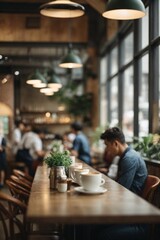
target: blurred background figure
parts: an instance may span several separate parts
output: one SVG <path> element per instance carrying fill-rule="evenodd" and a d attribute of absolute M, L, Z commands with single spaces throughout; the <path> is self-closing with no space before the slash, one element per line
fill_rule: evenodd
<path fill-rule="evenodd" d="M 17 157 L 17 161 L 21 161 L 25 163 L 28 169 L 29 174 L 32 176 L 34 176 L 37 166 L 41 163 L 45 154 L 43 147 L 42 138 L 44 137 L 44 133 L 43 131 L 39 129 L 33 128 L 33 131 L 31 125 L 27 125 L 29 126 L 26 126 L 27 131 L 26 132 L 22 137 L 20 149 L 22 150 L 22 156 Z"/>
<path fill-rule="evenodd" d="M 20 143 L 22 138 L 23 132 L 24 134 L 25 127 L 24 123 L 21 121 L 15 121 L 15 129 L 13 130 L 12 139 L 12 151 L 14 156 L 16 156 L 19 146 Z"/>
<path fill-rule="evenodd" d="M 64 147 L 64 149 L 69 150 L 71 150 L 73 145 L 73 142 L 76 136 L 75 134 L 68 131 L 64 133 L 63 136 L 63 142 L 62 140 Z"/>
<path fill-rule="evenodd" d="M 91 163 L 91 161 L 90 148 L 88 139 L 84 133 L 82 132 L 83 128 L 82 124 L 78 122 L 75 122 L 71 124 L 71 130 L 74 135 L 75 133 L 75 138 L 73 142 L 73 145 L 71 150 L 71 154 L 81 160 L 90 165 Z"/>
<path fill-rule="evenodd" d="M 0 189 L 3 188 L 5 179 L 5 177 L 7 169 L 6 151 L 5 149 L 6 147 L 6 140 L 3 134 L 3 126 L 0 122 Z"/>

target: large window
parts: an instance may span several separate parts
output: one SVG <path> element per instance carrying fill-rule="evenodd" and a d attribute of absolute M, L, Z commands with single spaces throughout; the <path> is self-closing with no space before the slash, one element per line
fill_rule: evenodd
<path fill-rule="evenodd" d="M 123 87 L 124 85 L 123 103 L 123 110 L 124 108 L 123 114 L 122 127 L 124 132 L 127 139 L 127 141 L 128 141 L 132 140 L 129 138 L 133 137 L 133 119 L 134 115 L 133 106 L 133 99 L 134 101 L 133 94 L 133 68 L 131 65 L 124 73 L 124 80 Z"/>
<path fill-rule="evenodd" d="M 159 110 L 159 119 L 160 117 L 160 0 L 150 1 L 144 0 L 147 6 L 146 11 L 146 15 L 141 19 L 134 21 L 124 21 L 119 25 L 119 29 L 115 37 L 107 46 L 105 50 L 108 59 L 109 73 L 106 80 L 109 84 L 109 90 L 107 90 L 108 112 L 108 120 L 110 125 L 119 124 L 127 136 L 145 136 L 149 133 L 155 132 L 158 128 L 160 132 L 160 123 L 158 117 L 158 108 Z M 157 49 L 159 49 L 159 59 L 157 55 Z M 159 77 L 156 76 L 159 71 Z M 159 93 L 159 100 L 157 96 Z"/>
<path fill-rule="evenodd" d="M 148 93 L 149 95 L 148 89 L 149 91 L 148 82 L 148 55 L 145 55 L 139 63 L 141 65 L 142 63 L 142 71 L 140 80 L 139 85 L 139 135 L 144 136 L 149 133 L 149 127 L 148 114 L 149 104 Z"/>
<path fill-rule="evenodd" d="M 119 78 L 115 77 L 111 80 L 111 91 L 110 106 L 111 122 L 110 124 L 112 125 L 110 126 L 114 126 L 118 124 L 118 79 Z"/>

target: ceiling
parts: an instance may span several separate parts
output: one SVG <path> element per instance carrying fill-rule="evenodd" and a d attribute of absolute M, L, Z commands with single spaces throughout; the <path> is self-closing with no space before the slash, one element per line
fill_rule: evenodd
<path fill-rule="evenodd" d="M 55 69 L 56 73 L 62 75 L 66 74 L 64 70 L 57 67 L 60 60 L 68 51 L 68 42 L 59 42 L 47 41 L 47 43 L 42 41 L 38 42 L 28 41 L 22 42 L 24 41 L 8 41 L 0 41 L 0 54 L 4 56 L 0 61 L 0 73 L 4 71 L 10 72 L 12 73 L 17 70 L 24 75 L 29 74 L 33 69 L 38 68 L 47 68 L 51 67 Z M 86 10 L 86 14 L 88 17 L 88 42 L 80 42 L 73 43 L 73 48 L 77 54 L 79 54 L 84 63 L 88 57 L 87 49 L 89 41 L 97 45 L 99 43 L 103 30 L 104 29 L 99 27 L 102 20 L 101 14 L 105 6 L 105 0 L 76 0 L 75 2 L 83 4 Z M 45 0 L 12 0 L 8 1 L 4 0 L 0 0 L 0 15 L 5 14 L 32 14 L 39 15 L 39 6 L 43 3 L 50 2 Z M 30 18 L 30 24 L 36 24 L 35 19 L 32 23 L 32 18 Z M 95 31 L 97 33 L 95 36 Z"/>

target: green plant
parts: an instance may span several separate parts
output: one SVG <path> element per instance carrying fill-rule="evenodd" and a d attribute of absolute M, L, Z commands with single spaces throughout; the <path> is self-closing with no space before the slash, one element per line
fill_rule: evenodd
<path fill-rule="evenodd" d="M 47 156 L 44 160 L 44 161 L 50 168 L 56 166 L 65 166 L 63 167 L 68 168 L 71 164 L 72 162 L 70 156 L 70 152 L 66 150 L 65 150 L 61 152 L 59 151 L 51 151 L 49 155 L 50 156 Z"/>
<path fill-rule="evenodd" d="M 148 136 L 140 137 L 141 138 L 134 137 L 134 141 L 133 148 L 137 151 L 139 151 L 142 155 L 143 156 L 147 158 L 152 159 L 160 160 L 160 135 L 156 134 L 149 134 Z"/>

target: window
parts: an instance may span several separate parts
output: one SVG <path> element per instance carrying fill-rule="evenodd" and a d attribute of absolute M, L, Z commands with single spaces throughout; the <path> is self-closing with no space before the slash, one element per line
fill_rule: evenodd
<path fill-rule="evenodd" d="M 158 23 L 159 29 L 159 37 L 160 35 L 160 0 L 159 1 L 159 5 L 158 10 L 159 10 L 158 14 L 159 18 L 158 21 L 159 19 L 159 25 Z"/>
<path fill-rule="evenodd" d="M 145 17 L 142 18 L 142 48 L 144 48 L 148 45 L 149 41 L 149 10 L 150 9 L 146 8 L 146 13 Z"/>
<path fill-rule="evenodd" d="M 159 120 L 160 118 L 160 61 L 159 63 Z M 160 58 L 160 45 L 159 47 L 159 60 Z"/>
<path fill-rule="evenodd" d="M 124 60 L 123 64 L 125 64 L 132 60 L 133 58 L 133 33 L 130 33 L 124 40 L 122 44 L 123 44 L 123 48 L 124 56 L 123 60 L 124 58 L 123 62 Z"/>
<path fill-rule="evenodd" d="M 131 139 L 133 136 L 133 119 L 134 115 L 133 108 L 133 99 L 134 101 L 133 94 L 133 68 L 131 65 L 124 73 L 124 85 L 123 100 L 123 116 L 122 125 L 123 131 L 126 137 L 126 140 L 130 142 L 133 139 Z"/>
<path fill-rule="evenodd" d="M 118 49 L 116 46 L 111 52 L 111 75 L 115 74 L 118 70 Z"/>
<path fill-rule="evenodd" d="M 102 59 L 100 63 L 100 125 L 102 126 L 106 126 L 107 122 L 107 100 L 106 87 L 107 71 L 107 57 L 106 57 L 102 58 Z"/>
<path fill-rule="evenodd" d="M 147 133 L 148 135 L 149 127 L 148 115 L 149 105 L 149 100 L 148 95 L 149 91 L 148 80 L 148 75 L 149 71 L 148 64 L 148 55 L 146 55 L 140 60 L 139 64 L 143 65 L 142 66 L 142 71 L 140 80 L 139 85 L 139 136 L 145 136 Z"/>
<path fill-rule="evenodd" d="M 111 119 L 110 117 L 111 121 L 111 126 L 114 126 L 118 124 L 118 79 L 119 78 L 115 77 L 111 80 L 111 92 L 110 107 L 111 105 L 110 109 Z"/>

